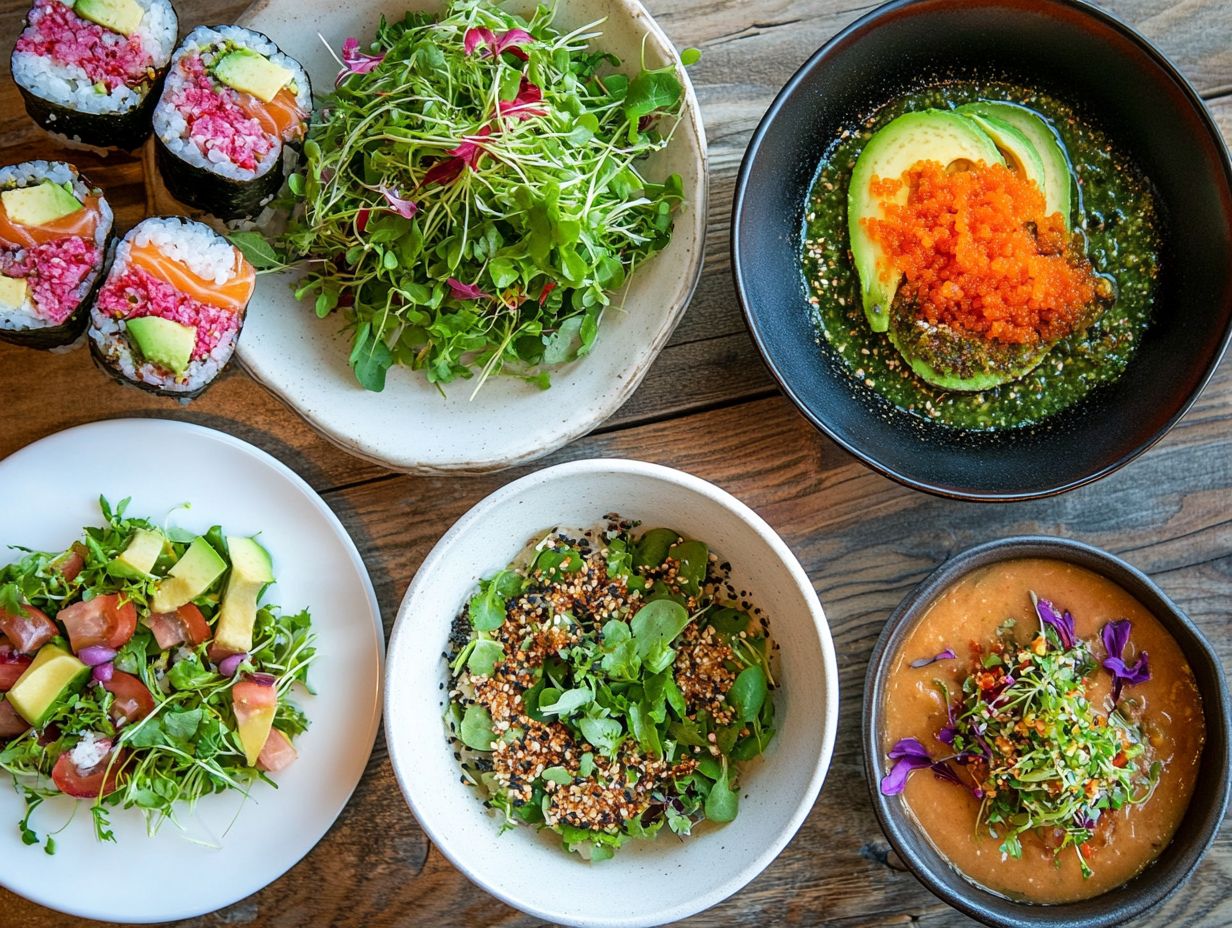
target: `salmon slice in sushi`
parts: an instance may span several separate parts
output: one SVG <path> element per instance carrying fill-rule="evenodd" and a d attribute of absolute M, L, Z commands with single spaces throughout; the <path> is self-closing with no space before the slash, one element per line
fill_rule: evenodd
<path fill-rule="evenodd" d="M 294 168 L 311 111 L 311 87 L 302 66 L 260 33 L 234 26 L 199 27 L 191 32 L 176 50 L 153 118 L 158 169 L 168 192 L 181 201 L 225 221 L 256 217 L 280 189 L 285 172 Z"/>
<path fill-rule="evenodd" d="M 89 332 L 90 347 L 95 360 L 118 380 L 157 394 L 188 400 L 199 395 L 223 369 L 234 352 L 255 283 L 255 271 L 235 247 L 203 223 L 176 217 L 155 217 L 140 222 L 116 246 L 112 266 L 92 308 Z"/>
<path fill-rule="evenodd" d="M 152 110 L 179 31 L 177 16 L 169 0 L 34 0 L 11 57 L 11 73 L 23 96 L 28 114 L 39 126 L 67 142 L 92 148 L 134 150 L 149 136 Z"/>
<path fill-rule="evenodd" d="M 72 344 L 85 330 L 92 295 L 102 281 L 106 249 L 113 224 L 112 212 L 101 190 L 90 185 L 72 165 L 62 162 L 33 161 L 0 168 L 0 340 L 35 348 L 54 348 Z"/>

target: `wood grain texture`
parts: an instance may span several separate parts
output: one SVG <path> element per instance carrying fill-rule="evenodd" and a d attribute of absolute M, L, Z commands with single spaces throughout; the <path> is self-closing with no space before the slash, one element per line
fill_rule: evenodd
<path fill-rule="evenodd" d="M 775 863 L 736 897 L 688 922 L 693 925 L 955 926 L 972 924 L 927 893 L 893 856 L 873 818 L 859 745 L 860 698 L 866 662 L 885 617 L 909 589 L 945 558 L 968 545 L 1013 533 L 1039 532 L 1078 537 L 1119 553 L 1153 576 L 1214 640 L 1226 665 L 1232 658 L 1232 369 L 1225 367 L 1190 413 L 1158 446 L 1126 470 L 1058 499 L 1004 506 L 956 503 L 910 492 L 864 468 L 812 429 L 774 389 L 743 327 L 730 280 L 727 241 L 734 176 L 749 136 L 776 90 L 819 44 L 873 5 L 837 0 L 651 0 L 651 8 L 676 44 L 704 49 L 694 75 L 704 112 L 714 171 L 706 269 L 693 305 L 640 390 L 604 428 L 541 463 L 597 456 L 633 457 L 677 466 L 713 481 L 752 505 L 798 553 L 828 614 L 838 653 L 842 710 L 834 762 L 821 797 L 803 828 Z M 80 351 L 52 356 L 0 345 L 0 457 L 69 425 L 125 415 L 175 417 L 232 432 L 283 459 L 323 493 L 354 537 L 369 567 L 388 627 L 416 569 L 445 528 L 479 499 L 529 468 L 481 478 L 415 478 L 391 474 L 336 450 L 240 371 L 232 370 L 199 401 L 186 408 L 113 385 Z M 267 889 L 219 913 L 182 923 L 185 928 L 528 925 L 536 923 L 476 890 L 427 841 L 402 802 L 380 738 L 364 779 L 336 826 L 302 863 Z M 1208 97 L 1225 134 L 1231 136 L 1232 80 L 1232 5 L 1222 0 L 1118 0 L 1107 5 L 1158 43 Z M 1232 924 L 1232 834 L 1227 828 L 1189 886 L 1139 925 L 1218 926 Z M 132 159 L 79 157 L 81 168 L 107 188 L 123 228 L 144 215 L 142 168 Z M 0 85 L 0 138 L 6 162 L 57 154 L 27 121 L 11 79 Z M 0 890 L 0 928 L 86 926 Z M 234 19 L 244 4 L 192 0 L 178 4 L 183 26 Z M 0 49 L 12 46 L 25 2 L 0 0 Z"/>

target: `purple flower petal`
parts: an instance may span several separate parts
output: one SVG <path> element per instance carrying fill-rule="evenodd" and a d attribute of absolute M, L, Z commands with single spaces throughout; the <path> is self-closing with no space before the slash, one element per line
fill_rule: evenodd
<path fill-rule="evenodd" d="M 933 656 L 920 658 L 911 662 L 910 667 L 917 669 L 927 666 L 938 661 L 945 660 L 956 659 L 957 655 L 951 648 L 947 648 Z"/>
<path fill-rule="evenodd" d="M 880 782 L 880 790 L 883 795 L 897 795 L 903 791 L 910 773 L 914 770 L 933 766 L 933 760 L 920 741 L 913 738 L 905 738 L 895 743 L 887 754 L 892 763 L 890 769 Z"/>
<path fill-rule="evenodd" d="M 1061 643 L 1063 649 L 1068 650 L 1074 647 L 1076 640 L 1073 616 L 1067 611 L 1060 615 L 1051 602 L 1038 598 L 1033 591 L 1031 597 L 1040 620 L 1046 625 L 1052 627 Z"/>
<path fill-rule="evenodd" d="M 1123 659 L 1124 649 L 1128 646 L 1132 625 L 1129 619 L 1118 619 L 1105 624 L 1101 631 L 1101 638 L 1108 656 L 1102 663 L 1103 667 L 1113 675 L 1112 701 L 1114 705 L 1119 701 L 1123 687 L 1146 682 L 1151 679 L 1149 667 L 1149 657 L 1146 651 L 1140 651 L 1133 665 L 1127 665 Z"/>
<path fill-rule="evenodd" d="M 1112 658 L 1121 658 L 1128 643 L 1132 629 L 1132 623 L 1127 619 L 1118 619 L 1106 623 L 1101 630 L 1101 638 L 1108 656 Z"/>
<path fill-rule="evenodd" d="M 373 55 L 359 51 L 359 44 L 357 38 L 349 37 L 343 42 L 342 53 L 343 68 L 336 77 L 335 87 L 339 86 L 346 77 L 355 74 L 363 74 L 368 73 L 375 69 L 384 59 L 384 54 Z"/>
<path fill-rule="evenodd" d="M 467 284 L 451 277 L 447 282 L 452 292 L 453 298 L 461 300 L 487 299 L 491 297 L 481 290 L 477 284 Z"/>
<path fill-rule="evenodd" d="M 418 211 L 418 204 L 411 200 L 401 198 L 396 189 L 383 186 L 378 189 L 384 197 L 393 212 L 408 220 L 414 217 Z"/>
<path fill-rule="evenodd" d="M 965 786 L 954 770 L 946 763 L 941 760 L 930 765 L 931 770 L 938 779 L 951 782 L 960 786 Z"/>

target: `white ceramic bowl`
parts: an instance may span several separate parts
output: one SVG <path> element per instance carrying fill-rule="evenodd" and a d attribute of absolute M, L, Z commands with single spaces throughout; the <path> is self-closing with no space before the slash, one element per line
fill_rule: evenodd
<path fill-rule="evenodd" d="M 654 180 L 679 172 L 686 193 L 669 247 L 633 274 L 622 311 L 614 307 L 606 314 L 595 346 L 589 357 L 554 370 L 552 388 L 546 391 L 512 378 L 491 378 L 472 401 L 473 382 L 459 381 L 447 387 L 445 398 L 416 371 L 391 369 L 384 393 L 368 393 L 357 384 L 348 365 L 349 338 L 339 318 L 316 320 L 311 305 L 295 302 L 289 287 L 294 272 L 260 276 L 237 353 L 247 371 L 285 401 L 325 436 L 351 453 L 392 469 L 422 473 L 490 471 L 529 461 L 587 433 L 611 416 L 630 396 L 672 334 L 693 293 L 702 265 L 707 204 L 706 142 L 697 100 L 684 68 L 676 67 L 685 88 L 682 118 L 671 144 L 644 163 L 645 174 Z M 349 35 L 369 40 L 382 13 L 393 22 L 409 10 L 440 10 L 442 0 L 258 0 L 238 22 L 265 33 L 304 65 L 318 94 L 332 87 L 338 66 L 324 42 L 337 50 Z M 557 4 L 557 24 L 565 31 L 606 18 L 594 47 L 613 52 L 635 69 L 642 55 L 650 68 L 678 60 L 670 41 L 638 0 L 573 0 Z M 533 11 L 534 2 L 518 0 L 508 7 L 523 14 Z"/>
<path fill-rule="evenodd" d="M 397 779 L 415 815 L 436 846 L 471 880 L 506 902 L 540 918 L 561 924 L 634 928 L 678 920 L 718 903 L 757 876 L 792 838 L 813 805 L 830 762 L 838 714 L 837 670 L 826 618 L 804 570 L 782 540 L 758 515 L 726 492 L 694 476 L 665 467 L 633 461 L 597 459 L 560 464 L 514 481 L 477 504 L 442 537 L 421 567 L 402 604 L 388 648 L 385 725 L 390 756 Z M 557 527 L 578 529 L 598 525 L 611 512 L 703 540 L 733 568 L 733 580 L 769 616 L 771 636 L 781 645 L 780 686 L 775 693 L 779 731 L 764 757 L 745 768 L 739 817 L 726 826 L 707 825 L 682 842 L 665 833 L 654 841 L 628 841 L 612 860 L 592 865 L 564 852 L 556 836 L 521 827 L 498 837 L 499 820 L 488 813 L 473 789 L 463 784 L 444 726 L 446 666 L 443 660 L 451 623 L 480 578 L 506 566 L 528 542 Z"/>

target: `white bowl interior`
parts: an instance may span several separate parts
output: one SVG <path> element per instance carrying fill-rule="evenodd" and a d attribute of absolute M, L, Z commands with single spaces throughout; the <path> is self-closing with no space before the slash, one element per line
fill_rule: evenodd
<path fill-rule="evenodd" d="M 350 342 L 340 317 L 316 320 L 310 303 L 297 303 L 289 289 L 296 272 L 260 276 L 237 352 L 246 369 L 331 439 L 351 452 L 391 468 L 421 472 L 491 470 L 536 458 L 593 429 L 616 411 L 631 394 L 672 333 L 689 300 L 701 269 L 707 200 L 705 140 L 698 103 L 682 67 L 677 70 L 686 88 L 683 116 L 670 146 L 644 163 L 644 172 L 654 180 L 679 172 L 686 193 L 669 246 L 634 275 L 620 310 L 618 298 L 606 313 L 594 351 L 583 360 L 557 369 L 547 392 L 513 378 L 491 378 L 472 401 L 473 380 L 448 385 L 445 398 L 416 371 L 391 369 L 384 393 L 369 393 L 359 386 L 347 364 Z M 346 37 L 370 40 L 382 13 L 393 22 L 410 10 L 440 10 L 440 0 L 369 0 L 343 4 L 333 0 L 259 0 L 238 22 L 265 33 L 306 67 L 318 95 L 331 88 L 339 68 L 322 38 L 337 52 Z M 557 28 L 572 29 L 606 18 L 595 46 L 614 52 L 635 70 L 643 52 L 650 68 L 675 60 L 671 44 L 638 0 L 571 0 L 557 5 Z M 521 0 L 508 8 L 528 14 L 534 5 Z"/>
<path fill-rule="evenodd" d="M 393 768 L 417 818 L 440 849 L 470 878 L 509 903 L 551 921 L 571 924 L 629 926 L 658 924 L 690 915 L 722 900 L 757 875 L 792 837 L 813 804 L 830 758 L 837 718 L 837 677 L 832 644 L 822 610 L 802 568 L 773 530 L 735 498 L 697 478 L 667 468 L 635 462 L 592 460 L 559 465 L 518 480 L 479 503 L 443 537 L 418 573 L 402 605 L 389 648 L 385 725 Z M 722 828 L 705 824 L 683 843 L 666 832 L 653 842 L 629 841 L 612 860 L 592 865 L 562 851 L 556 835 L 520 828 L 498 837 L 499 819 L 487 812 L 474 790 L 463 783 L 443 726 L 447 672 L 443 658 L 450 625 L 479 578 L 507 565 L 526 543 L 556 526 L 574 528 L 598 525 L 611 512 L 643 521 L 643 527 L 666 526 L 704 541 L 733 567 L 733 582 L 769 615 L 772 636 L 781 645 L 780 686 L 775 695 L 779 730 L 766 755 L 746 768 L 738 819 Z"/>

